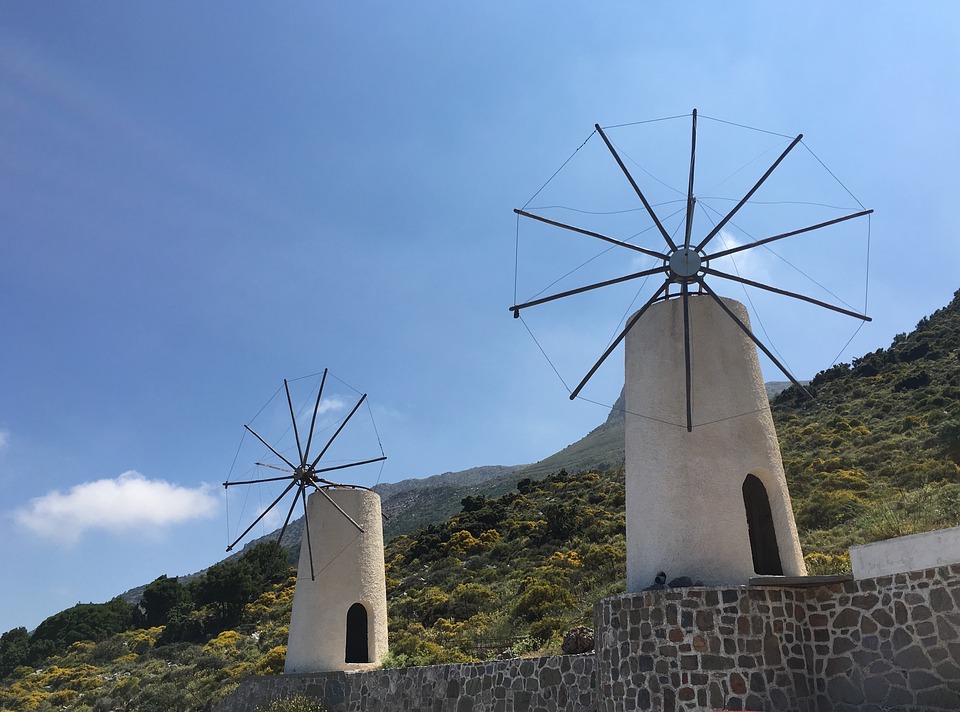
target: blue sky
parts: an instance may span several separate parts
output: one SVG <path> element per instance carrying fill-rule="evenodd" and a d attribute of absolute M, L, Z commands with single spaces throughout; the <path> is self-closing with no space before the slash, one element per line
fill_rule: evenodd
<path fill-rule="evenodd" d="M 229 531 L 220 483 L 230 474 L 244 428 L 283 382 L 330 368 L 348 397 L 364 391 L 388 461 L 357 479 L 394 481 L 483 465 L 534 462 L 581 437 L 607 415 L 601 404 L 568 401 L 566 391 L 522 325 L 511 318 L 517 221 L 514 214 L 599 123 L 604 126 L 688 113 L 696 106 L 702 114 L 790 135 L 797 134 L 867 207 L 872 207 L 869 312 L 875 320 L 857 333 L 843 360 L 880 347 L 949 300 L 957 287 L 958 242 L 951 217 L 956 177 L 960 11 L 954 3 L 805 3 L 694 4 L 621 2 L 439 3 L 28 3 L 0 0 L 0 529 L 0 631 L 27 626 L 79 601 L 99 601 L 160 576 L 188 573 L 221 559 Z M 771 303 L 762 319 L 791 327 L 772 339 L 802 379 L 830 365 L 856 326 L 830 329 Z M 599 350 L 576 305 L 531 314 L 531 326 L 561 370 L 575 375 Z M 862 234 L 840 252 L 816 239 L 793 256 L 839 290 L 863 291 Z M 619 354 L 591 381 L 591 400 L 610 404 L 623 381 Z M 648 159 L 683 169 L 687 158 L 663 149 Z"/>

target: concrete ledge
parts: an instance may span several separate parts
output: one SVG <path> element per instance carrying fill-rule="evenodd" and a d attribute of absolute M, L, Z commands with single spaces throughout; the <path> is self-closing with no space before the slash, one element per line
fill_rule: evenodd
<path fill-rule="evenodd" d="M 851 574 L 843 574 L 841 575 L 797 576 L 770 576 L 756 577 L 749 579 L 748 586 L 763 587 L 782 587 L 801 588 L 822 586 L 842 583 L 854 580 Z"/>
<path fill-rule="evenodd" d="M 960 563 L 960 527 L 945 529 L 912 535 L 851 547 L 850 554 L 854 580 L 860 580 L 885 576 Z"/>

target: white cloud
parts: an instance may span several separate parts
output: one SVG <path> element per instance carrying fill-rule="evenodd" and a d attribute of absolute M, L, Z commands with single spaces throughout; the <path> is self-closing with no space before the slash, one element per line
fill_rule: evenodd
<path fill-rule="evenodd" d="M 330 412 L 342 411 L 346 407 L 346 403 L 340 396 L 334 396 L 323 400 L 322 398 L 318 412 L 320 414 L 324 414 Z"/>
<path fill-rule="evenodd" d="M 719 270 L 755 281 L 764 282 L 771 278 L 771 261 L 777 259 L 762 247 L 742 251 L 728 257 L 724 257 L 710 262 L 710 266 Z M 715 243 L 711 243 L 710 247 L 712 251 L 717 252 L 735 248 L 750 243 L 738 239 L 726 231 L 722 229 Z"/>
<path fill-rule="evenodd" d="M 7 447 L 9 442 L 9 433 L 4 430 L 0 430 L 0 452 L 4 451 Z"/>
<path fill-rule="evenodd" d="M 45 495 L 31 500 L 28 505 L 15 511 L 13 516 L 17 522 L 38 535 L 72 543 L 87 531 L 100 529 L 115 532 L 152 529 L 182 523 L 192 519 L 211 517 L 217 510 L 217 500 L 206 485 L 195 488 L 187 488 L 161 480 L 151 480 L 136 471 L 126 471 L 114 479 L 103 479 L 74 486 L 66 494 L 56 490 Z"/>

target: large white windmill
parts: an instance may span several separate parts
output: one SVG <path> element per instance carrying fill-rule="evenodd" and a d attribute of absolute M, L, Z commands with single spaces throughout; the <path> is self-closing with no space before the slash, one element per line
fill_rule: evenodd
<path fill-rule="evenodd" d="M 658 572 L 690 577 L 708 584 L 741 584 L 758 575 L 805 575 L 805 571 L 779 448 L 757 354 L 759 348 L 805 396 L 811 395 L 752 331 L 746 309 L 740 302 L 719 296 L 707 282 L 717 279 L 754 287 L 866 321 L 865 314 L 715 268 L 717 260 L 796 236 L 826 229 L 869 215 L 873 210 L 863 209 L 715 250 L 714 241 L 802 140 L 798 134 L 729 211 L 695 241 L 697 112 L 692 112 L 691 149 L 683 218 L 676 235 L 670 234 L 603 128 L 594 127 L 665 244 L 656 250 L 631 242 L 638 232 L 621 237 L 550 218 L 526 208 L 515 210 L 519 218 L 586 236 L 655 260 L 653 267 L 529 300 L 509 308 L 517 318 L 524 309 L 633 280 L 662 277 L 662 284 L 627 322 L 569 396 L 575 398 L 619 344 L 625 341 L 627 589 L 634 592 L 652 583 Z"/>

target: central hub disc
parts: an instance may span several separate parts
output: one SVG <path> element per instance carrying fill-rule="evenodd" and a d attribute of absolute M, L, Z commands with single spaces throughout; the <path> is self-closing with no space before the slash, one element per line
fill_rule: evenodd
<path fill-rule="evenodd" d="M 692 248 L 687 248 L 681 247 L 668 256 L 669 266 L 672 275 L 681 280 L 687 281 L 694 277 L 699 271 L 702 265 L 702 258 L 700 254 Z"/>

